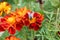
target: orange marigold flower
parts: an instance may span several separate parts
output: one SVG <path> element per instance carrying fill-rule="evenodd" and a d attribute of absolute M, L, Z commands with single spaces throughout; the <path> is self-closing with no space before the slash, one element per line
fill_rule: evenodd
<path fill-rule="evenodd" d="M 0 5 L 0 16 L 1 16 L 3 12 L 7 14 L 9 14 L 11 9 L 11 5 L 9 3 L 5 2 L 1 2 Z"/>
<path fill-rule="evenodd" d="M 14 36 L 8 36 L 10 37 L 6 37 L 5 40 L 19 40 L 21 39 Z"/>
<path fill-rule="evenodd" d="M 7 29 L 10 34 L 15 34 L 16 30 L 20 31 L 22 29 L 23 25 L 23 21 L 21 19 L 18 23 L 16 20 L 16 16 L 14 15 L 10 15 L 3 17 L 5 18 L 4 22 L 5 21 L 2 25 L 5 29 Z"/>
<path fill-rule="evenodd" d="M 23 8 L 17 9 L 16 8 L 16 12 L 19 16 L 23 17 L 29 10 L 28 11 L 26 7 Z"/>

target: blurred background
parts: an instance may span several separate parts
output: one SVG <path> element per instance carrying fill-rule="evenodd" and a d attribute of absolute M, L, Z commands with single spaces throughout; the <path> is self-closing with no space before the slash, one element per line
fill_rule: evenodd
<path fill-rule="evenodd" d="M 11 4 L 12 6 L 12 11 L 15 11 L 16 8 L 26 7 L 25 6 L 29 9 L 33 11 L 39 12 L 44 15 L 44 21 L 43 21 L 41 29 L 38 31 L 37 32 L 35 36 L 36 37 L 35 40 L 60 40 L 60 0 L 0 0 L 0 2 L 6 1 L 7 2 Z M 4 40 L 5 37 L 9 35 L 7 31 L 7 29 L 4 33 L 0 34 L 1 36 L 0 35 L 0 40 Z M 23 37 L 24 33 L 25 32 L 19 31 L 21 32 L 16 32 L 15 36 L 19 38 L 25 38 Z M 29 32 L 27 30 L 29 29 L 25 28 L 23 29 L 27 29 L 24 31 Z M 22 35 L 22 33 L 23 33 L 23 34 Z M 29 38 L 30 38 L 30 37 L 29 36 Z"/>

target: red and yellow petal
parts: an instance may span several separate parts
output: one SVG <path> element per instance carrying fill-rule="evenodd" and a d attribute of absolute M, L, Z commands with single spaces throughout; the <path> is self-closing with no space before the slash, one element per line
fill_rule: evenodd
<path fill-rule="evenodd" d="M 9 24 L 4 22 L 5 23 L 1 23 L 1 26 L 5 29 L 7 29 L 10 25 Z"/>
<path fill-rule="evenodd" d="M 12 17 L 9 17 L 5 20 L 10 24 L 14 24 L 16 20 L 15 16 L 11 16 Z"/>
<path fill-rule="evenodd" d="M 36 22 L 36 18 L 32 18 L 30 21 L 29 19 L 30 23 L 35 23 Z"/>

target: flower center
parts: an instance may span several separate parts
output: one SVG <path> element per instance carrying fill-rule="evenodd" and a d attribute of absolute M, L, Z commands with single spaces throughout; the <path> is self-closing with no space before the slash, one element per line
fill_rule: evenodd
<path fill-rule="evenodd" d="M 28 14 L 30 21 L 29 19 L 30 23 L 34 23 L 36 20 L 36 18 L 34 16 L 33 18 L 34 12 L 28 12 Z"/>
<path fill-rule="evenodd" d="M 7 22 L 12 24 L 13 23 L 15 22 L 15 17 L 11 17 L 7 19 Z"/>

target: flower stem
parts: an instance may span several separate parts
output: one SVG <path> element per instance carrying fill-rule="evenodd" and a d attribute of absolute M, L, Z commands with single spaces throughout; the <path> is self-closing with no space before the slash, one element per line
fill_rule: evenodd
<path fill-rule="evenodd" d="M 31 31 L 31 39 L 29 40 L 34 40 L 36 32 L 32 30 Z"/>
<path fill-rule="evenodd" d="M 23 37 L 24 35 L 23 40 L 27 40 L 27 35 L 25 27 L 23 29 Z"/>

